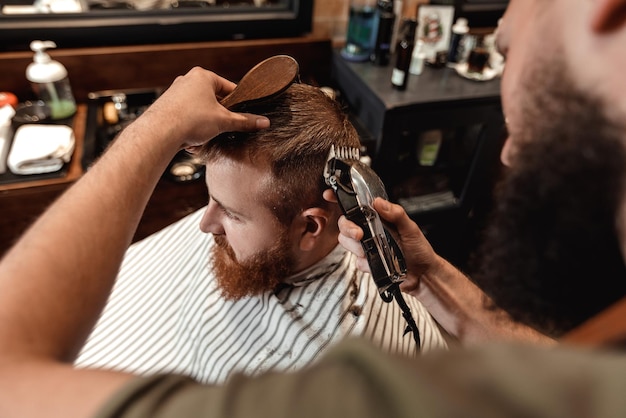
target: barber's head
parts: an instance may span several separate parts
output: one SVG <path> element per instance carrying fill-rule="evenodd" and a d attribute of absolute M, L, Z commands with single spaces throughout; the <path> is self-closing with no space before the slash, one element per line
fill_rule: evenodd
<path fill-rule="evenodd" d="M 626 30 L 626 2 L 554 0 L 513 0 L 498 31 L 499 45 L 508 58 L 502 82 L 503 107 L 508 121 L 509 137 L 502 153 L 503 162 L 511 167 L 496 196 L 497 209 L 482 252 L 482 264 L 474 276 L 498 304 L 516 318 L 556 337 L 579 324 L 626 294 L 626 273 L 621 249 L 626 243 L 619 233 L 620 209 L 623 204 L 625 179 L 626 106 L 616 101 L 616 88 L 621 96 L 626 90 L 623 77 L 616 78 L 614 63 L 626 59 L 623 47 L 617 53 L 616 44 L 624 45 Z M 605 11 L 618 3 L 623 5 L 608 16 Z M 613 88 L 606 82 L 615 79 Z"/>
<path fill-rule="evenodd" d="M 215 236 L 218 246 L 213 257 L 216 267 L 225 277 L 221 284 L 227 296 L 237 297 L 269 290 L 276 285 L 276 279 L 305 268 L 317 261 L 337 244 L 337 219 L 340 214 L 337 205 L 326 202 L 322 197 L 324 187 L 323 170 L 331 145 L 359 147 L 358 135 L 337 103 L 316 87 L 303 84 L 293 84 L 286 92 L 270 100 L 250 105 L 238 110 L 267 116 L 272 123 L 269 129 L 251 133 L 224 134 L 210 141 L 202 151 L 206 161 L 206 178 L 210 200 L 200 229 Z"/>
<path fill-rule="evenodd" d="M 626 102 L 623 98 L 626 90 L 626 80 L 622 70 L 626 64 L 626 57 L 623 46 L 626 42 L 626 0 L 511 0 L 497 32 L 497 46 L 506 57 L 506 65 L 502 80 L 502 101 L 510 136 L 503 150 L 502 159 L 505 164 L 512 164 L 517 149 L 529 138 L 525 133 L 528 126 L 534 122 L 536 116 L 549 115 L 553 106 L 561 106 L 566 98 L 551 94 L 552 81 L 558 81 L 557 90 L 564 85 L 591 97 L 601 105 L 606 116 L 614 120 L 624 120 L 622 116 L 626 111 Z M 534 99 L 541 88 L 549 91 L 543 96 L 548 100 L 538 104 Z"/>

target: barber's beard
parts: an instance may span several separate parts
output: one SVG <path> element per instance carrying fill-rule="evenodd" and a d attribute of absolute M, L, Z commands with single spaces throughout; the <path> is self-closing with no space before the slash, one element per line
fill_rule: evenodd
<path fill-rule="evenodd" d="M 563 68 L 554 64 L 551 73 L 534 85 L 529 104 L 536 108 L 525 108 L 526 136 L 511 169 L 497 191 L 495 213 L 480 252 L 482 260 L 472 278 L 492 297 L 495 304 L 507 311 L 514 318 L 552 336 L 559 336 L 600 311 L 626 294 L 626 273 L 616 229 L 616 217 L 623 191 L 626 159 L 622 140 L 626 131 L 608 121 L 601 104 L 586 95 L 573 91 Z"/>
<path fill-rule="evenodd" d="M 276 242 L 269 249 L 261 251 L 241 262 L 237 261 L 235 254 L 224 236 L 214 236 L 215 242 L 211 254 L 211 260 L 218 283 L 224 298 L 231 300 L 237 300 L 245 297 L 257 295 L 274 290 L 281 281 L 293 273 L 294 261 L 290 251 L 290 243 L 284 231 L 276 237 Z"/>

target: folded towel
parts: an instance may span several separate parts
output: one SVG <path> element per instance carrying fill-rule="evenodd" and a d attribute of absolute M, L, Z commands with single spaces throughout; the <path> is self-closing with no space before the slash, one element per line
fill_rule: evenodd
<path fill-rule="evenodd" d="M 6 162 L 10 145 L 11 127 L 11 118 L 15 115 L 15 111 L 10 104 L 6 104 L 0 108 L 0 174 L 4 174 L 6 171 Z M 1 92 L 0 96 L 2 96 Z"/>
<path fill-rule="evenodd" d="M 26 124 L 19 127 L 14 135 L 13 144 L 8 159 L 7 164 L 11 172 L 21 175 L 47 173 L 60 170 L 64 164 L 70 161 L 75 145 L 73 130 L 67 125 Z"/>

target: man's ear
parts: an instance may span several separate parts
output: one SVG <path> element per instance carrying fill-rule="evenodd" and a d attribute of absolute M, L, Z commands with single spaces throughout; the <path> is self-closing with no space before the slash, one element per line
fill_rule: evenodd
<path fill-rule="evenodd" d="M 331 213 L 323 208 L 317 207 L 305 209 L 299 216 L 299 222 L 301 226 L 300 231 L 300 237 L 299 248 L 303 251 L 311 251 L 315 246 L 318 241 L 326 236 L 325 233 L 331 221 Z"/>
<path fill-rule="evenodd" d="M 607 33 L 618 29 L 626 23 L 626 0 L 597 0 L 593 2 L 592 23 L 592 29 L 598 33 Z"/>

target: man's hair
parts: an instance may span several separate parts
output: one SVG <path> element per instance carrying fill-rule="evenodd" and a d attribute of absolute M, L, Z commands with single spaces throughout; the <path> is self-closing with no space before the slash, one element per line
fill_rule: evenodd
<path fill-rule="evenodd" d="M 267 164 L 271 167 L 272 180 L 262 194 L 265 203 L 283 224 L 288 224 L 298 213 L 309 207 L 326 205 L 322 197 L 322 192 L 326 188 L 323 177 L 323 171 L 331 145 L 339 146 L 360 147 L 358 134 L 340 105 L 318 88 L 304 84 L 293 84 L 283 93 L 275 97 L 256 104 L 249 104 L 232 110 L 267 116 L 271 123 L 270 128 L 250 133 L 231 133 L 223 134 L 210 141 L 204 146 L 202 155 L 207 163 L 223 158 L 263 165 Z"/>

